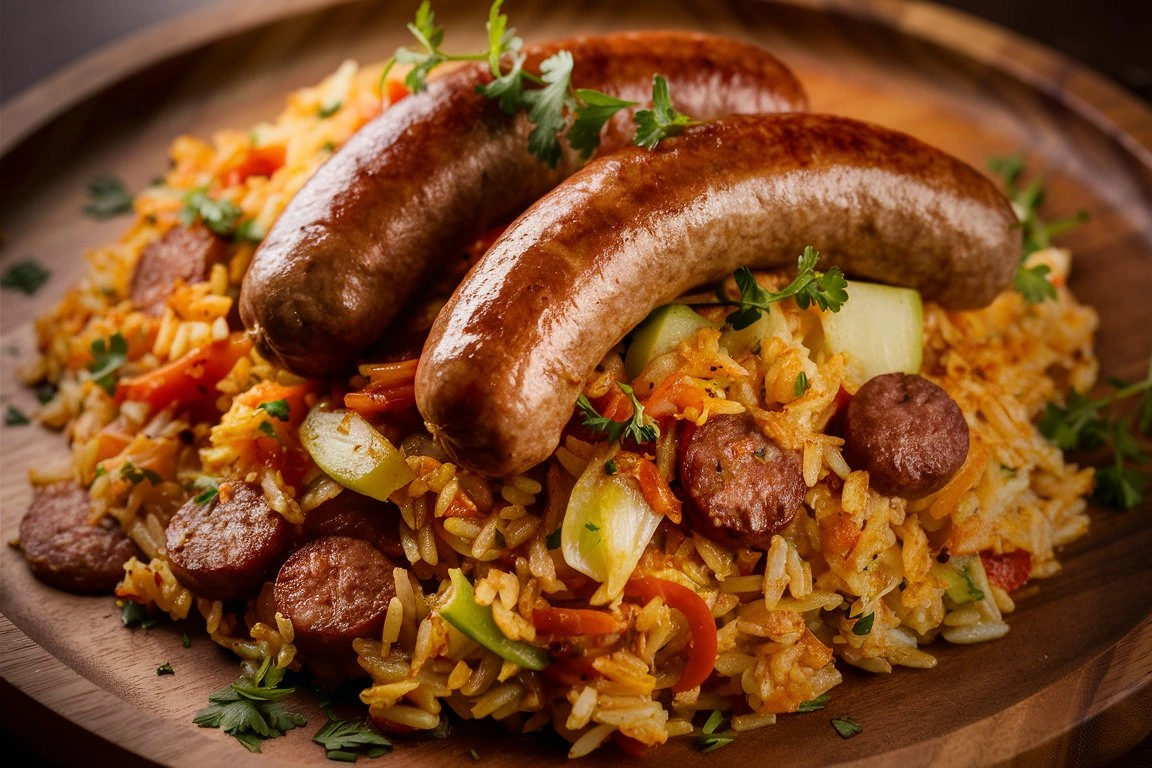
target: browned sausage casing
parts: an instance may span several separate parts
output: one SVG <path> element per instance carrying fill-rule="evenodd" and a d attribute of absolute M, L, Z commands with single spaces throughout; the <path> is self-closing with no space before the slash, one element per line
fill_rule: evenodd
<path fill-rule="evenodd" d="M 476 63 L 432 81 L 426 92 L 402 100 L 360 131 L 316 173 L 288 205 L 256 253 L 243 285 L 239 309 L 262 354 L 305 376 L 331 374 L 352 361 L 379 338 L 430 269 L 456 255 L 486 229 L 516 215 L 580 166 L 570 152 L 554 170 L 528 152 L 527 138 L 532 127 L 524 115 L 510 116 L 493 100 L 476 93 L 476 86 L 492 80 L 486 63 Z M 650 103 L 653 73 L 665 74 L 678 108 L 696 117 L 805 109 L 807 97 L 789 70 L 763 49 L 731 39 L 684 32 L 648 32 L 576 39 L 526 48 L 526 69 L 537 70 L 541 61 L 562 49 L 574 54 L 573 86 L 596 89 L 642 104 Z M 606 128 L 599 153 L 613 152 L 631 142 L 631 110 L 618 113 Z"/>
<path fill-rule="evenodd" d="M 1008 285 L 1020 258 L 1020 237 L 1012 207 L 992 183 L 966 164 L 903 133 L 827 114 L 728 116 L 665 141 L 653 152 L 635 148 L 594 161 L 531 207 L 500 238 L 465 279 L 435 321 L 415 378 L 417 404 L 431 432 L 456 462 L 495 476 L 517 473 L 547 458 L 555 447 L 587 375 L 609 350 L 653 308 L 698 285 L 719 280 L 737 267 L 774 268 L 794 264 L 806 244 L 824 253 L 823 266 L 838 265 L 850 275 L 919 289 L 926 298 L 956 309 L 983 306 Z"/>

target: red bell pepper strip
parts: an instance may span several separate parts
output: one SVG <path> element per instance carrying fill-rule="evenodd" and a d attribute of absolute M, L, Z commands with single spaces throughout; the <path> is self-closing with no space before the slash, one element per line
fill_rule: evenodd
<path fill-rule="evenodd" d="M 665 604 L 683 614 L 689 625 L 691 650 L 681 677 L 670 689 L 675 693 L 681 693 L 702 684 L 712 673 L 717 656 L 718 644 L 715 621 L 708 606 L 696 592 L 674 582 L 652 577 L 647 577 L 629 581 L 625 586 L 624 595 L 647 602 L 660 596 Z"/>
<path fill-rule="evenodd" d="M 621 630 L 621 624 L 609 614 L 598 610 L 555 607 L 533 609 L 532 622 L 537 630 L 546 634 L 567 636 L 607 634 Z"/>

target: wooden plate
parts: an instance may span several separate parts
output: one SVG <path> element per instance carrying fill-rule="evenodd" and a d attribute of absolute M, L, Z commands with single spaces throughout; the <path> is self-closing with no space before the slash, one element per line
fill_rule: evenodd
<path fill-rule="evenodd" d="M 1140 378 L 1147 368 L 1152 320 L 1152 112 L 1117 88 L 1051 52 L 953 12 L 917 2 L 643 0 L 572 3 L 509 1 L 507 10 L 525 38 L 536 41 L 582 33 L 653 26 L 704 29 L 760 41 L 794 67 L 809 89 L 815 109 L 868 119 L 903 129 L 982 167 L 988 156 L 1024 150 L 1032 167 L 1047 173 L 1054 217 L 1087 208 L 1093 219 L 1063 238 L 1075 254 L 1073 288 L 1102 314 L 1098 348 L 1106 374 Z M 32 257 L 51 267 L 54 279 L 32 299 L 5 292 L 1 311 L 4 402 L 34 411 L 33 395 L 15 384 L 14 369 L 33 354 L 30 321 L 49 307 L 82 272 L 84 249 L 116 238 L 126 221 L 95 222 L 80 215 L 86 182 L 102 170 L 116 172 L 137 190 L 166 166 L 166 145 L 182 132 L 207 137 L 220 128 L 242 128 L 278 113 L 289 90 L 316 82 L 350 56 L 364 62 L 381 61 L 405 40 L 404 26 L 416 3 L 293 2 L 228 4 L 146 32 L 36 87 L 6 109 L 0 199 L 3 265 Z M 850 672 L 823 714 L 783 716 L 777 726 L 741 737 L 711 759 L 775 762 L 792 766 L 1099 762 L 1130 748 L 1152 728 L 1152 617 L 1152 528 L 1149 504 L 1131 513 L 1094 510 L 1092 533 L 1063 552 L 1064 571 L 1021 602 L 1005 640 L 972 647 L 937 646 L 938 669 L 871 676 Z M 183 765 L 325 763 L 322 751 L 308 741 L 320 719 L 252 755 L 219 731 L 197 729 L 190 721 L 209 693 L 235 678 L 236 662 L 199 635 L 188 650 L 180 646 L 181 627 L 123 630 L 111 599 L 70 597 L 33 581 L 15 550 L 1 551 L 0 673 L 6 681 L 77 725 L 74 744 L 41 743 L 42 751 Z M 401 742 L 388 764 L 420 766 L 465 759 L 473 748 L 487 765 L 564 762 L 564 745 L 547 737 L 508 738 L 496 728 L 459 728 L 450 740 Z M 29 499 L 27 468 L 68 458 L 62 438 L 33 426 L 3 430 L 2 533 L 10 540 Z M 438 0 L 436 8 L 454 50 L 480 47 L 484 9 L 463 0 Z M 659 751 L 661 764 L 687 765 L 700 757 L 683 738 Z M 865 731 L 848 742 L 834 735 L 827 718 L 845 714 L 855 716 Z M 594 759 L 610 765 L 628 760 L 607 748 Z M 158 678 L 156 668 L 167 661 L 177 674 Z"/>

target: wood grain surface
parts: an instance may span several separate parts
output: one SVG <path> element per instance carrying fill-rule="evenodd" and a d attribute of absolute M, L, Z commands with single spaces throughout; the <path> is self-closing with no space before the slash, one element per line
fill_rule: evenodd
<path fill-rule="evenodd" d="M 950 11 L 924 3 L 832 0 L 643 0 L 576 3 L 509 0 L 505 8 L 526 40 L 631 28 L 682 27 L 729 34 L 765 44 L 796 70 L 812 96 L 814 109 L 868 119 L 907 131 L 982 168 L 987 156 L 1020 151 L 1047 176 L 1053 218 L 1087 209 L 1093 218 L 1062 240 L 1075 253 L 1073 290 L 1101 312 L 1098 350 L 1106 375 L 1141 377 L 1147 368 L 1152 334 L 1152 111 L 1121 90 L 1054 53 Z M 34 412 L 35 397 L 16 383 L 15 369 L 34 354 L 30 321 L 53 304 L 83 271 L 83 250 L 117 238 L 126 220 L 95 222 L 80 215 L 86 181 L 110 170 L 138 190 L 166 166 L 166 146 L 177 135 L 244 127 L 278 114 L 288 91 L 318 81 L 347 58 L 379 62 L 405 41 L 404 26 L 416 3 L 293 1 L 276 5 L 237 2 L 143 34 L 94 57 L 27 92 L 5 109 L 0 178 L 0 268 L 33 257 L 53 270 L 53 280 L 32 298 L 5 291 L 0 312 L 2 402 Z M 1121 754 L 1152 730 L 1152 511 L 1147 504 L 1128 514 L 1094 509 L 1092 533 L 1063 552 L 1064 570 L 1020 602 L 1005 640 L 971 647 L 934 646 L 939 668 L 873 677 L 849 670 L 824 714 L 781 717 L 777 726 L 741 737 L 712 759 L 780 762 L 789 765 L 1095 765 Z M 197 729 L 190 721 L 209 694 L 234 678 L 237 663 L 191 626 L 124 630 L 110 598 L 75 598 L 32 580 L 18 553 L 4 546 L 0 554 L 0 677 L 83 730 L 77 741 L 86 757 L 192 765 L 325 764 L 323 752 L 309 741 L 321 717 L 252 755 L 219 731 Z M 461 726 L 447 741 L 402 741 L 388 763 L 416 767 L 463 760 L 475 748 L 486 765 L 560 764 L 565 750 L 553 737 L 508 737 L 497 729 Z M 10 541 L 30 497 L 27 469 L 69 459 L 62 437 L 33 426 L 1 432 L 0 535 Z M 452 49 L 476 48 L 481 42 L 484 8 L 464 0 L 435 2 Z M 700 757 L 680 738 L 657 753 L 662 765 L 689 765 Z M 865 729 L 849 742 L 835 737 L 826 720 L 850 713 Z M 594 756 L 596 764 L 623 765 L 632 761 L 607 748 Z M 158 678 L 155 668 L 167 661 L 177 674 Z M 195 635 L 191 649 L 180 647 L 185 628 Z M 45 742 L 42 751 L 57 755 L 62 746 Z"/>

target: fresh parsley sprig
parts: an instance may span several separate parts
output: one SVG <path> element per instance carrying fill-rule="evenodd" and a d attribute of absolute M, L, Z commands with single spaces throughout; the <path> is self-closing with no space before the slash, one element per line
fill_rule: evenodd
<path fill-rule="evenodd" d="M 1021 225 L 1023 252 L 1021 263 L 1014 278 L 1014 288 L 1030 303 L 1037 303 L 1056 298 L 1055 288 L 1048 279 L 1049 267 L 1043 264 L 1025 267 L 1025 262 L 1032 253 L 1052 247 L 1052 238 L 1088 219 L 1088 212 L 1081 210 L 1071 217 L 1046 223 L 1038 214 L 1046 198 L 1045 179 L 1038 175 L 1026 186 L 1021 186 L 1021 178 L 1025 171 L 1025 163 L 1020 153 L 1008 156 L 989 158 L 988 169 L 1002 177 L 1005 191 L 1013 206 Z"/>
<path fill-rule="evenodd" d="M 620 422 L 599 414 L 585 395 L 581 394 L 577 401 L 577 406 L 584 416 L 584 426 L 592 430 L 605 433 L 610 443 L 619 441 L 623 438 L 630 438 L 639 443 L 654 442 L 659 438 L 660 432 L 658 424 L 654 421 L 647 420 L 644 413 L 644 407 L 636 398 L 632 387 L 622 382 L 617 382 L 620 388 L 630 400 L 633 408 L 633 415 L 626 421 Z"/>
<path fill-rule="evenodd" d="M 14 264 L 4 271 L 0 278 L 0 288 L 9 289 L 23 293 L 28 296 L 34 295 L 51 277 L 50 271 L 34 260 L 26 260 Z"/>
<path fill-rule="evenodd" d="M 233 736 L 251 752 L 260 752 L 260 741 L 281 736 L 287 731 L 307 724 L 306 716 L 287 709 L 282 700 L 295 691 L 292 687 L 279 687 L 286 670 L 273 666 L 269 658 L 265 658 L 262 664 L 254 673 L 246 671 L 232 684 L 209 696 L 209 706 L 199 710 L 193 720 L 194 724 L 206 728 L 219 728 Z"/>
<path fill-rule="evenodd" d="M 443 50 L 444 28 L 437 24 L 429 2 L 425 0 L 418 9 L 414 21 L 407 26 L 419 45 L 418 49 L 399 48 L 383 70 L 382 83 L 397 63 L 411 65 L 404 82 L 409 91 L 417 93 L 427 88 L 428 77 L 434 69 L 447 62 L 487 61 L 494 80 L 477 88 L 479 93 L 496 100 L 505 112 L 512 114 L 523 111 L 534 126 L 529 139 L 528 151 L 554 167 L 563 156 L 561 137 L 584 159 L 588 159 L 600 144 L 600 131 L 616 112 L 636 104 L 590 89 L 574 89 L 571 83 L 573 64 L 571 52 L 561 51 L 541 62 L 539 75 L 524 69 L 523 41 L 508 24 L 508 17 L 500 12 L 503 0 L 495 0 L 490 7 L 487 24 L 488 50 L 466 54 L 449 54 Z"/>
<path fill-rule="evenodd" d="M 736 303 L 719 294 L 722 304 L 737 305 L 738 309 L 727 316 L 726 321 L 735 331 L 746 328 L 758 320 L 762 312 L 767 312 L 771 304 L 793 297 L 799 307 L 803 309 L 814 303 L 822 310 L 837 312 L 848 299 L 847 282 L 841 270 L 833 265 L 825 274 L 814 269 L 820 258 L 820 253 L 810 246 L 806 246 L 797 263 L 797 275 L 790 284 L 777 293 L 761 289 L 748 267 L 739 267 L 733 275 L 740 293 L 740 299 Z"/>
<path fill-rule="evenodd" d="M 676 110 L 672 103 L 666 79 L 662 75 L 656 74 L 653 81 L 653 110 L 637 110 L 635 117 L 637 128 L 633 143 L 650 150 L 654 149 L 662 139 L 678 134 L 686 127 L 699 124 L 699 122 Z"/>
<path fill-rule="evenodd" d="M 1134 509 L 1143 501 L 1145 491 L 1152 482 L 1152 474 L 1138 467 L 1149 465 L 1149 455 L 1132 431 L 1133 425 L 1139 435 L 1152 438 L 1152 363 L 1147 377 L 1139 382 L 1131 383 L 1116 381 L 1111 395 L 1093 399 L 1074 389 L 1070 391 L 1065 406 L 1048 403 L 1038 422 L 1038 427 L 1042 434 L 1062 450 L 1092 450 L 1106 445 L 1111 454 L 1111 462 L 1106 466 L 1096 469 L 1094 498 L 1100 503 L 1124 510 Z M 1139 397 L 1134 413 L 1124 416 L 1110 416 L 1115 404 L 1133 397 Z"/>

